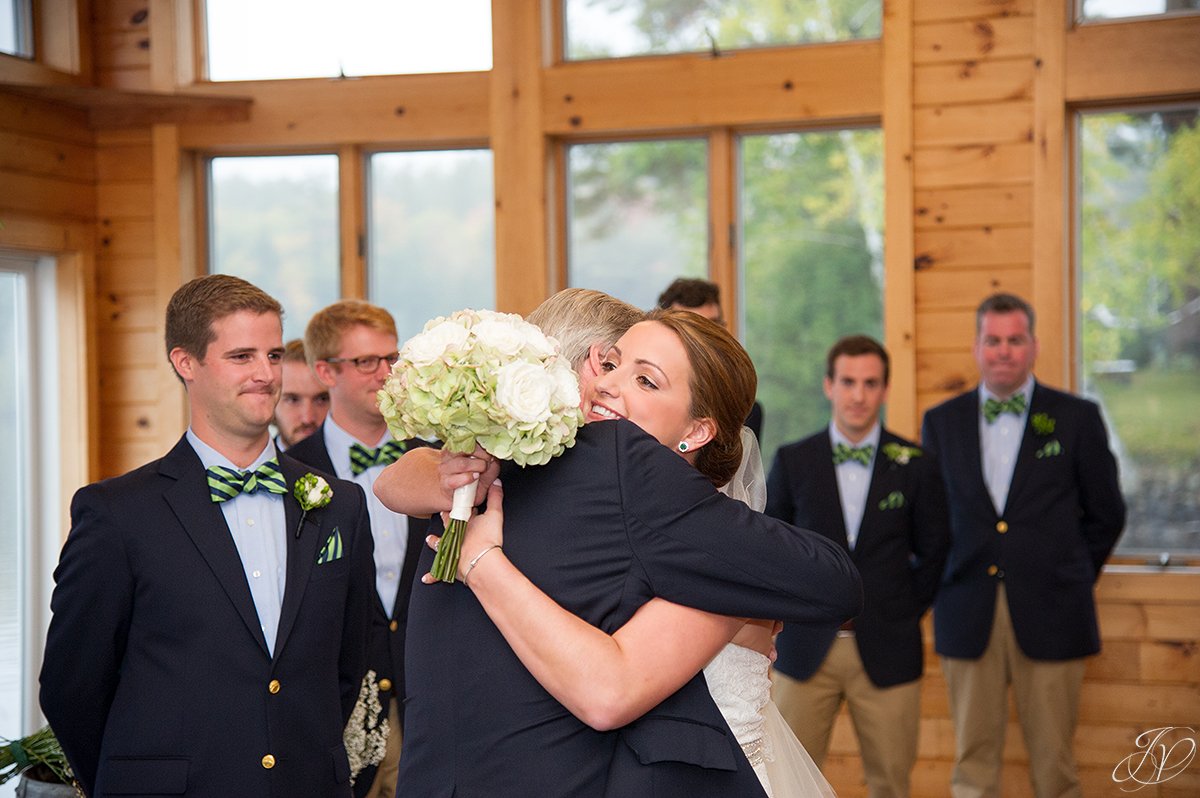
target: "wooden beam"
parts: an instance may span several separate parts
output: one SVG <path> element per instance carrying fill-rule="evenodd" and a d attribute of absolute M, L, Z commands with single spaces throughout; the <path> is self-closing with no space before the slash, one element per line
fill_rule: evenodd
<path fill-rule="evenodd" d="M 1158 98 L 1200 97 L 1200 15 L 1081 25 L 1067 31 L 1065 37 L 1064 93 L 1066 101 L 1073 104 L 1135 101 Z"/>
<path fill-rule="evenodd" d="M 494 162 L 496 282 L 496 305 L 499 310 L 527 314 L 550 293 L 547 180 L 549 160 L 546 140 L 539 125 L 542 115 L 543 43 L 540 4 L 532 2 L 508 2 L 493 0 L 493 65 L 489 94 L 491 144 Z"/>
<path fill-rule="evenodd" d="M 555 65 L 545 71 L 543 94 L 545 132 L 554 135 L 613 133 L 718 126 L 793 124 L 806 122 L 879 119 L 882 96 L 880 81 L 861 79 L 864 75 L 881 75 L 881 45 L 878 40 L 802 47 L 735 51 L 714 58 L 708 53 Z"/>
<path fill-rule="evenodd" d="M 914 256 L 914 68 L 913 0 L 892 0 L 884 4 L 882 61 L 880 75 L 883 91 L 885 218 L 886 239 L 884 257 L 884 338 L 892 363 L 887 414 L 888 426 L 900 434 L 915 439 L 919 430 L 915 374 L 917 349 Z"/>
<path fill-rule="evenodd" d="M 160 345 L 165 339 L 165 309 L 172 294 L 185 280 L 194 276 L 193 269 L 185 270 L 181 249 L 181 167 L 178 129 L 172 125 L 155 125 L 152 130 L 152 149 L 154 196 L 153 241 L 153 255 L 156 265 L 157 312 L 154 335 Z M 165 362 L 166 352 L 160 348 L 163 366 L 159 372 L 158 389 L 153 398 L 153 411 L 156 434 L 153 442 L 161 452 L 166 452 L 188 425 L 185 396 L 173 370 Z"/>
<path fill-rule="evenodd" d="M 367 295 L 366 252 L 366 190 L 364 178 L 365 164 L 362 148 L 354 145 L 344 145 L 338 149 L 339 183 L 339 205 L 340 275 L 341 297 L 365 299 Z"/>

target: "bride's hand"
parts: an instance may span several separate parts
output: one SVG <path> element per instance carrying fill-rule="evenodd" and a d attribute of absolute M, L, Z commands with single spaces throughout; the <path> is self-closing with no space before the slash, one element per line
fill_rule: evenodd
<path fill-rule="evenodd" d="M 737 632 L 730 642 L 734 644 L 759 652 L 774 661 L 776 655 L 774 643 L 774 639 L 782 625 L 775 621 L 767 620 L 749 619 Z"/>
<path fill-rule="evenodd" d="M 479 504 L 487 494 L 488 489 L 499 474 L 499 461 L 481 447 L 477 446 L 472 454 L 461 454 L 452 452 L 446 449 L 441 450 L 441 460 L 438 467 L 439 486 L 448 505 L 452 503 L 454 491 L 458 488 L 477 481 L 475 498 L 472 504 Z"/>
<path fill-rule="evenodd" d="M 503 490 L 499 480 L 493 479 L 487 493 L 487 508 L 485 512 L 475 514 L 468 522 L 466 530 L 463 536 L 456 578 L 465 583 L 473 562 L 480 563 L 475 559 L 492 548 L 499 548 L 503 542 Z M 440 538 L 436 535 L 429 535 L 426 539 L 427 546 L 436 551 Z M 430 573 L 426 573 L 422 578 L 422 583 L 431 584 L 435 581 Z M 448 514 L 442 513 L 443 525 L 449 524 Z"/>

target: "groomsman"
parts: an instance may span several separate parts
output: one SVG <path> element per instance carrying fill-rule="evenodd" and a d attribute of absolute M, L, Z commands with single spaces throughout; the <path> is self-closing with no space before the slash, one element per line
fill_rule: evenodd
<path fill-rule="evenodd" d="M 832 419 L 827 429 L 780 448 L 768 480 L 767 514 L 820 533 L 849 549 L 864 584 L 863 613 L 836 631 L 785 625 L 778 638 L 773 693 L 780 711 L 818 765 L 824 764 L 834 720 L 843 701 L 848 704 L 861 752 L 870 797 L 889 798 L 908 796 L 910 774 L 917 755 L 920 678 L 924 669 L 921 618 L 931 604 L 950 543 L 944 488 L 933 456 L 881 426 L 879 414 L 887 398 L 891 359 L 882 345 L 868 336 L 855 335 L 839 339 L 828 352 L 824 391 L 831 404 Z"/>
<path fill-rule="evenodd" d="M 304 509 L 293 491 L 297 481 L 318 478 L 288 455 L 278 455 L 267 430 L 279 394 L 283 348 L 279 303 L 236 276 L 211 275 L 188 282 L 173 294 L 166 312 L 166 349 L 172 367 L 185 386 L 191 419 L 185 435 L 166 456 L 122 476 L 84 487 L 72 499 L 72 527 L 58 566 L 41 681 L 40 704 L 87 796 L 129 795 L 350 797 L 349 767 L 342 737 L 365 669 L 373 572 L 372 545 L 363 493 L 356 485 L 325 476 L 332 491 L 327 501 Z"/>
<path fill-rule="evenodd" d="M 390 723 L 385 757 L 377 769 L 364 771 L 355 782 L 356 796 L 394 798 L 403 719 L 399 704 L 404 698 L 404 647 L 409 595 L 429 521 L 393 513 L 374 495 L 373 486 L 382 470 L 408 448 L 421 442 L 394 442 L 377 404 L 377 395 L 399 353 L 395 322 L 388 310 L 360 300 L 342 300 L 321 310 L 308 323 L 305 335 L 305 352 L 318 380 L 329 392 L 330 410 L 321 428 L 288 451 L 297 459 L 360 485 L 366 492 L 374 541 L 375 591 L 371 645 L 367 668 L 376 672 L 381 700 Z"/>
<path fill-rule="evenodd" d="M 974 352 L 981 378 L 978 386 L 926 412 L 922 435 L 927 448 L 939 454 L 951 512 L 952 547 L 934 609 L 935 640 L 949 692 L 957 749 L 951 789 L 955 798 L 998 795 L 1007 716 L 1007 690 L 1011 685 L 1030 760 L 1030 777 L 1037 796 L 1081 796 L 1072 745 L 1084 672 L 1084 658 L 1101 650 L 1093 587 L 1124 526 L 1125 513 L 1115 460 L 1096 404 L 1043 385 L 1031 375 L 1038 350 L 1033 309 L 1022 299 L 1009 294 L 994 294 L 977 307 Z"/>
<path fill-rule="evenodd" d="M 286 450 L 316 431 L 323 423 L 329 407 L 329 392 L 317 379 L 306 359 L 303 340 L 294 339 L 286 343 L 282 363 L 282 393 L 275 410 L 274 423 L 277 430 L 276 445 L 281 451 Z"/>

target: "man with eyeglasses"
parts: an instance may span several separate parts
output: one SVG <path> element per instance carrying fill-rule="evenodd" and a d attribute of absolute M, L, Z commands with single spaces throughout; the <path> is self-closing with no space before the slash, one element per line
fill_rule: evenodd
<path fill-rule="evenodd" d="M 398 339 L 393 316 L 381 307 L 359 300 L 341 300 L 321 310 L 307 324 L 304 350 L 318 380 L 329 390 L 330 410 L 321 428 L 288 451 L 295 459 L 361 485 L 368 495 L 368 507 L 375 544 L 376 594 L 368 668 L 375 672 L 389 728 L 385 757 L 374 773 L 368 768 L 355 781 L 355 796 L 394 797 L 402 727 L 400 711 L 404 695 L 404 639 L 410 590 L 429 521 L 388 511 L 375 495 L 372 486 L 384 467 L 420 441 L 394 442 L 375 399 L 398 355 Z"/>

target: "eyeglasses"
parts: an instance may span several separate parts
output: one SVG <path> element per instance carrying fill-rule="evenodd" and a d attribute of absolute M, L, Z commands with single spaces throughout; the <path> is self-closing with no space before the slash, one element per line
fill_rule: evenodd
<path fill-rule="evenodd" d="M 352 358 L 325 358 L 324 360 L 329 363 L 352 363 L 357 370 L 361 373 L 368 374 L 374 373 L 378 368 L 381 362 L 386 362 L 389 366 L 399 358 L 399 352 L 395 351 L 388 354 L 382 355 L 368 355 Z"/>

